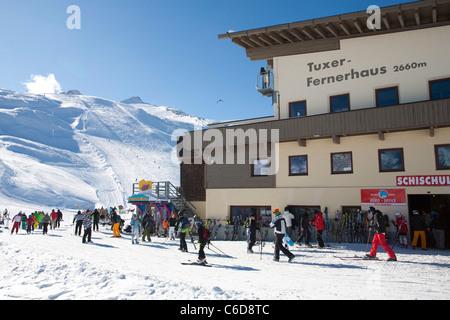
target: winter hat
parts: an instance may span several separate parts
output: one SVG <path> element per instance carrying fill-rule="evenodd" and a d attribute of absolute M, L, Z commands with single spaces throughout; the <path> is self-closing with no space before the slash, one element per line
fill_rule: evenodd
<path fill-rule="evenodd" d="M 417 210 L 413 210 L 413 214 L 416 215 L 420 214 L 419 213 L 419 211 Z"/>
<path fill-rule="evenodd" d="M 197 221 L 196 224 L 197 227 L 199 227 L 203 224 L 202 223 L 201 221 Z"/>
<path fill-rule="evenodd" d="M 400 217 L 401 215 L 401 213 L 400 212 L 396 212 L 395 215 L 395 216 Z"/>
<path fill-rule="evenodd" d="M 274 208 L 273 212 L 275 216 L 276 215 L 279 215 L 280 213 L 279 208 Z"/>
<path fill-rule="evenodd" d="M 375 212 L 375 208 L 372 206 L 370 207 L 369 208 L 370 213 L 371 212 Z"/>

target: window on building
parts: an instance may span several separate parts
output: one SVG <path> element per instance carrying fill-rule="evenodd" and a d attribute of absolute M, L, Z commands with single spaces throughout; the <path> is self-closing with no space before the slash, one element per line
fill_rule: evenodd
<path fill-rule="evenodd" d="M 306 101 L 299 101 L 297 102 L 293 102 L 289 103 L 289 117 L 291 118 L 302 117 L 306 116 Z"/>
<path fill-rule="evenodd" d="M 331 170 L 332 174 L 340 174 L 353 173 L 353 171 L 352 152 L 344 152 L 340 153 L 332 153 L 331 156 Z"/>
<path fill-rule="evenodd" d="M 386 88 L 378 89 L 374 92 L 376 92 L 376 106 L 379 107 L 383 107 L 387 106 L 398 105 L 399 103 L 398 87 L 389 87 L 391 88 Z"/>
<path fill-rule="evenodd" d="M 378 150 L 379 158 L 379 171 L 382 172 L 405 171 L 404 164 L 404 157 L 403 148 L 395 148 L 393 149 L 382 149 Z"/>
<path fill-rule="evenodd" d="M 261 226 L 269 226 L 271 219 L 271 206 L 230 206 L 230 219 L 232 224 L 237 224 L 235 223 L 243 224 L 247 219 L 255 214 L 257 222 L 261 222 Z"/>
<path fill-rule="evenodd" d="M 267 159 L 257 159 L 259 160 L 254 160 L 252 166 L 252 176 L 267 176 L 269 175 L 269 171 L 270 161 Z"/>
<path fill-rule="evenodd" d="M 446 170 L 450 169 L 450 144 L 447 144 L 443 145 L 435 145 L 435 149 L 436 169 L 439 170 Z"/>
<path fill-rule="evenodd" d="M 343 94 L 345 95 L 330 96 L 330 109 L 331 113 L 334 113 L 348 111 L 350 110 L 350 99 L 349 94 Z"/>
<path fill-rule="evenodd" d="M 447 98 L 450 98 L 450 78 L 446 78 L 448 79 L 443 79 L 431 81 L 429 82 L 430 98 L 431 100 L 435 100 Z"/>
<path fill-rule="evenodd" d="M 307 155 L 302 155 L 300 156 L 290 156 L 289 159 L 289 174 L 290 176 L 303 175 L 308 175 L 308 159 Z"/>

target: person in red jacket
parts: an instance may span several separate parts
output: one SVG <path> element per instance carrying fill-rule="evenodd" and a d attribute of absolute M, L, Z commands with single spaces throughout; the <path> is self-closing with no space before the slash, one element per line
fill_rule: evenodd
<path fill-rule="evenodd" d="M 56 229 L 56 222 L 58 217 L 58 213 L 53 209 L 50 215 L 51 219 L 51 226 L 50 224 L 52 230 Z"/>
<path fill-rule="evenodd" d="M 32 230 L 32 227 L 35 221 L 36 220 L 34 220 L 32 215 L 29 215 L 29 216 L 26 221 L 27 229 L 27 234 L 31 234 Z"/>
<path fill-rule="evenodd" d="M 14 216 L 12 220 L 13 224 L 13 229 L 12 227 L 11 234 L 13 234 L 15 230 L 17 235 L 19 228 L 19 227 L 22 220 L 22 212 L 19 212 L 18 214 Z"/>
<path fill-rule="evenodd" d="M 396 221 L 392 221 L 395 226 L 397 229 L 398 234 L 397 239 L 399 243 L 402 248 L 406 248 L 408 247 L 407 238 L 408 228 L 406 218 L 398 212 L 395 213 Z"/>
<path fill-rule="evenodd" d="M 322 248 L 324 247 L 324 243 L 322 235 L 324 228 L 325 230 L 325 225 L 323 217 L 323 213 L 317 210 L 315 210 L 315 215 L 312 220 L 312 224 L 315 226 L 316 230 L 316 235 L 318 243 L 320 248 Z"/>

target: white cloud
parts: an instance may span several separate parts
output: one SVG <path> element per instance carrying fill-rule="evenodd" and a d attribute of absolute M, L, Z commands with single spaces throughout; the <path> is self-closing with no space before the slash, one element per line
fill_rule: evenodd
<path fill-rule="evenodd" d="M 59 93 L 63 90 L 60 85 L 56 79 L 54 74 L 50 74 L 46 77 L 41 75 L 31 75 L 31 79 L 23 84 L 27 87 L 27 92 L 36 94 L 53 93 Z"/>

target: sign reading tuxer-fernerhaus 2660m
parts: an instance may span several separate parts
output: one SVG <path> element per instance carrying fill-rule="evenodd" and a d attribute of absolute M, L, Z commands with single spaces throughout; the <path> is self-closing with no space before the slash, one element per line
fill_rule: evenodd
<path fill-rule="evenodd" d="M 379 75 L 383 75 L 389 72 L 394 72 L 394 73 L 423 68 L 427 67 L 427 62 L 421 61 L 404 61 L 404 63 L 397 64 L 390 66 L 383 65 L 385 66 L 368 67 L 361 69 L 356 69 L 352 68 L 348 71 L 321 77 L 307 77 L 307 87 L 316 86 L 357 79 L 362 78 L 373 77 Z M 340 67 L 351 66 L 352 64 L 352 60 L 343 58 L 330 61 L 314 62 L 307 63 L 307 70 L 311 73 L 321 71 L 331 71 Z"/>
<path fill-rule="evenodd" d="M 450 186 L 450 175 L 417 175 L 413 176 L 397 176 L 396 181 L 398 186 Z"/>

